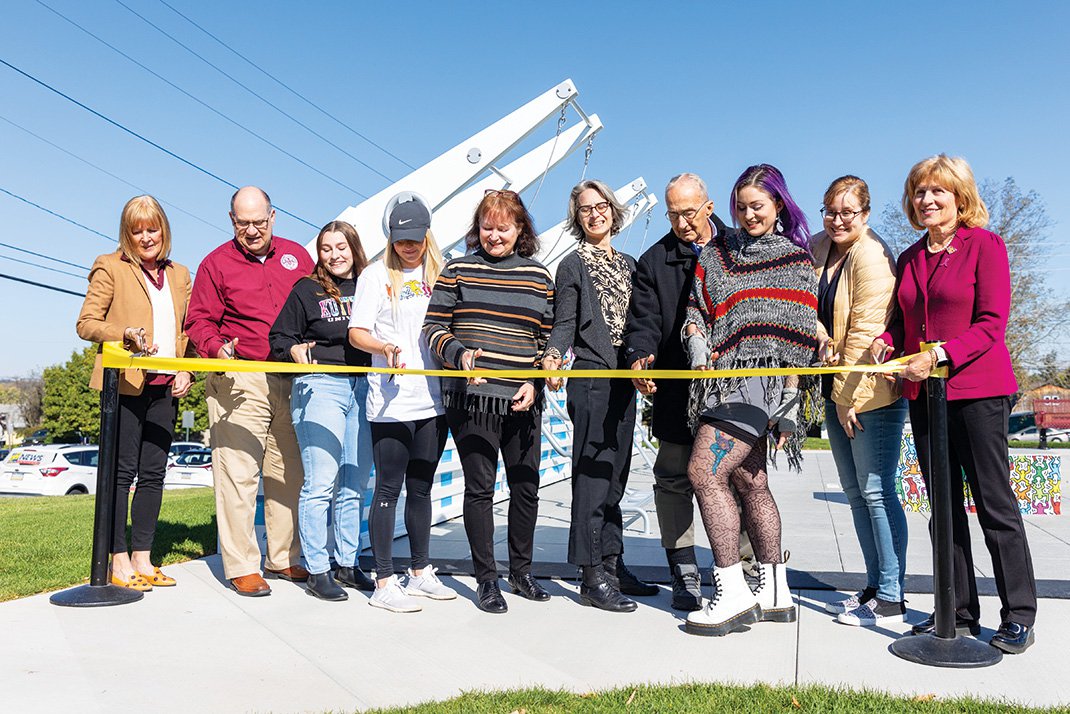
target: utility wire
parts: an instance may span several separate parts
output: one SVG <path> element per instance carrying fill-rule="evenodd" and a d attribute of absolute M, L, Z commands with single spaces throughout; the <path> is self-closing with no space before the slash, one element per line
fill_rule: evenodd
<path fill-rule="evenodd" d="M 236 84 L 268 106 L 289 119 L 329 145 L 384 179 L 393 182 L 393 179 L 330 140 L 253 90 L 239 80 L 208 60 L 139 13 L 121 0 L 114 0 L 120 5 L 162 34 Z"/>
<path fill-rule="evenodd" d="M 9 256 L 0 255 L 0 259 L 6 260 L 34 267 L 36 268 L 85 280 L 86 276 L 38 264 L 33 262 L 11 257 Z"/>
<path fill-rule="evenodd" d="M 170 150 L 97 111 L 1 58 L 0 63 L 44 88 L 67 100 L 119 129 L 152 146 L 196 170 L 236 190 L 238 186 Z M 313 228 L 318 229 L 316 225 L 276 205 L 277 210 Z"/>
<path fill-rule="evenodd" d="M 117 240 L 96 230 L 49 209 L 43 206 L 10 191 L 0 186 L 0 192 L 5 194 L 69 223 L 99 236 L 112 242 L 118 242 Z"/>
<path fill-rule="evenodd" d="M 30 280 L 1 273 L 0 274 L 0 278 L 2 278 L 17 282 L 58 292 L 84 298 L 86 293 L 81 293 Z"/>
<path fill-rule="evenodd" d="M 88 267 L 56 258 L 50 256 L 25 249 L 5 243 L 0 242 L 0 247 L 6 248 L 31 255 L 62 264 L 88 271 L 91 269 Z"/>
<path fill-rule="evenodd" d="M 368 198 L 364 194 L 312 165 L 251 129 L 243 125 L 148 67 L 139 61 L 90 31 L 81 25 L 48 5 L 41 0 L 35 0 L 43 7 L 115 52 L 174 89 L 236 127 L 339 186 L 358 195 L 362 198 Z"/>
<path fill-rule="evenodd" d="M 97 165 L 5 117 L 0 114 L 0 120 L 24 132 L 61 152 L 106 175 L 143 194 L 148 194 L 148 191 Z M 227 235 L 231 235 L 230 231 L 225 230 L 217 224 L 209 221 L 163 199 L 157 199 L 163 204 L 209 227 L 219 231 Z"/>
<path fill-rule="evenodd" d="M 385 154 L 411 169 L 417 168 L 357 130 L 336 117 L 276 77 L 236 50 L 224 41 L 181 12 L 165 0 L 160 0 L 161 3 L 230 52 L 322 114 Z"/>

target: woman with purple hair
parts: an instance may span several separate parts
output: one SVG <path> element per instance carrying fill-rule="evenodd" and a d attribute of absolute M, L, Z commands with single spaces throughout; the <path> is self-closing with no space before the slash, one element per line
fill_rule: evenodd
<path fill-rule="evenodd" d="M 798 428 L 799 380 L 797 376 L 707 378 L 693 382 L 689 411 L 696 434 L 688 471 L 715 559 L 712 577 L 715 593 L 709 604 L 688 616 L 685 629 L 693 634 L 721 636 L 758 621 L 793 622 L 797 618 L 781 556 L 781 524 L 779 512 L 768 485 L 767 462 L 769 447 L 786 450 L 789 466 L 799 469 L 802 430 Z M 805 217 L 790 195 L 779 169 L 762 163 L 747 169 L 736 181 L 731 194 L 734 224 L 742 229 L 710 242 L 700 254 L 682 336 L 692 365 L 697 369 L 805 368 L 815 361 L 817 345 L 817 287 L 808 246 L 810 237 Z M 739 556 L 740 512 L 759 564 L 759 582 L 753 592 L 746 582 Z M 739 494 L 738 505 L 731 488 Z"/>

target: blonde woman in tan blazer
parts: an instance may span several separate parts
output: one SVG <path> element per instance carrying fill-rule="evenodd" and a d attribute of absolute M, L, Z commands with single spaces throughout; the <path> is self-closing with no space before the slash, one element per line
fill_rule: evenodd
<path fill-rule="evenodd" d="M 168 220 L 159 203 L 151 195 L 132 198 L 121 212 L 119 251 L 97 257 L 89 274 L 89 287 L 77 323 L 77 333 L 82 339 L 98 343 L 121 340 L 132 351 L 165 357 L 196 356 L 182 330 L 190 297 L 191 281 L 188 269 L 169 260 L 171 237 Z M 155 586 L 173 586 L 176 582 L 151 563 L 150 554 L 161 504 L 164 476 L 175 423 L 178 399 L 189 392 L 193 376 L 188 372 L 169 373 L 128 369 L 120 371 L 119 424 L 115 515 L 112 544 L 111 583 L 145 592 Z M 132 553 L 128 553 L 126 532 L 129 491 L 136 475 L 137 485 L 130 510 Z M 101 390 L 103 372 L 99 353 L 89 385 Z"/>
<path fill-rule="evenodd" d="M 825 605 L 842 624 L 872 626 L 904 621 L 903 583 L 907 540 L 907 522 L 896 491 L 896 473 L 907 406 L 893 383 L 870 374 L 843 373 L 823 378 L 822 386 L 830 444 L 844 492 L 847 496 L 866 567 L 867 583 L 862 593 Z M 813 237 L 811 246 L 818 278 L 819 336 L 825 363 L 848 365 L 873 363 L 867 347 L 883 332 L 893 310 L 896 275 L 894 258 L 885 243 L 869 228 L 870 198 L 867 184 L 855 176 L 845 176 L 834 180 L 825 193 L 822 211 L 825 230 Z"/>

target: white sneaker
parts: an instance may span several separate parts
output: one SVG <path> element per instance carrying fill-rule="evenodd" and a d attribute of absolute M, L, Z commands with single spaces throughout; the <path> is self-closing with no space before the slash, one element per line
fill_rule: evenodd
<path fill-rule="evenodd" d="M 866 588 L 862 591 L 851 596 L 843 600 L 829 602 L 825 603 L 824 607 L 827 612 L 831 614 L 839 614 L 851 611 L 859 607 L 875 597 L 877 593 L 875 589 Z"/>
<path fill-rule="evenodd" d="M 436 600 L 451 600 L 457 597 L 456 592 L 443 584 L 436 574 L 437 569 L 430 565 L 426 565 L 420 576 L 415 576 L 411 569 L 407 570 L 408 579 L 404 590 L 408 595 L 428 598 Z"/>
<path fill-rule="evenodd" d="M 761 620 L 761 609 L 756 598 L 748 586 L 744 577 L 741 562 L 726 568 L 714 568 L 712 575 L 714 590 L 714 597 L 704 608 L 689 613 L 685 625 L 685 630 L 691 634 L 711 636 L 722 636 L 742 629 Z"/>
<path fill-rule="evenodd" d="M 765 622 L 781 622 L 786 623 L 795 622 L 797 617 L 796 610 L 787 581 L 786 566 L 782 563 L 775 564 L 759 563 L 758 583 L 753 592 L 761 608 L 762 613 L 761 620 Z"/>
<path fill-rule="evenodd" d="M 385 586 L 376 588 L 368 602 L 371 606 L 399 613 L 417 612 L 423 609 L 417 600 L 406 593 L 395 574 L 389 580 Z"/>
<path fill-rule="evenodd" d="M 838 615 L 836 619 L 842 624 L 865 627 L 874 627 L 880 625 L 905 621 L 905 604 L 901 602 L 889 602 L 876 597 L 852 610 Z"/>

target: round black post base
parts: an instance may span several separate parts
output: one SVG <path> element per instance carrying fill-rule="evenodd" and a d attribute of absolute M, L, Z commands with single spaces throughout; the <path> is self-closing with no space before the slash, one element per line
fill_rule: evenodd
<path fill-rule="evenodd" d="M 96 586 L 86 584 L 55 593 L 50 598 L 50 602 L 55 605 L 69 607 L 101 607 L 127 604 L 141 600 L 145 593 L 127 588 L 109 584 Z"/>
<path fill-rule="evenodd" d="M 959 636 L 952 639 L 941 638 L 931 634 L 923 635 L 905 635 L 889 645 L 892 653 L 909 661 L 930 666 L 954 668 L 977 668 L 989 666 L 999 663 L 1002 659 L 1004 653 L 987 643 L 968 637 Z"/>

